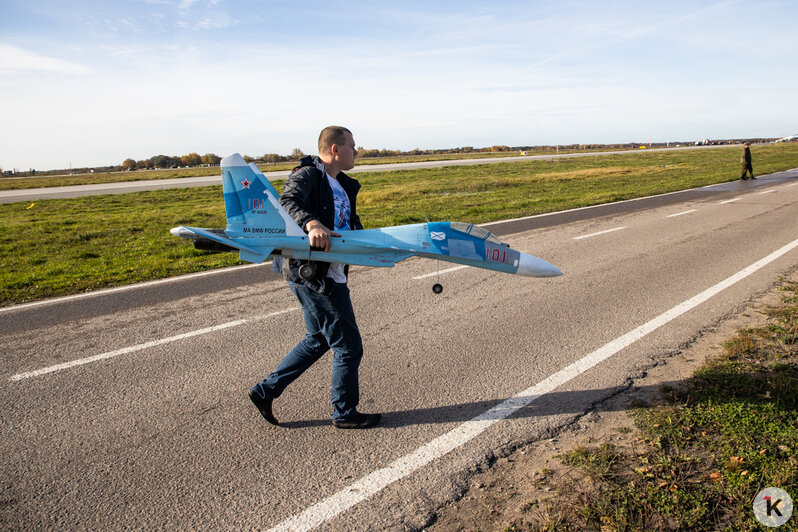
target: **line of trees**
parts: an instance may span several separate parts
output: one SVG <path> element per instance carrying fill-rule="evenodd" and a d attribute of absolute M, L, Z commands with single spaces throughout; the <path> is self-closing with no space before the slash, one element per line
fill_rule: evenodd
<path fill-rule="evenodd" d="M 145 160 L 126 159 L 121 165 L 121 170 L 125 171 L 139 169 L 155 169 L 187 167 L 204 165 L 217 166 L 222 158 L 212 153 L 201 156 L 195 152 L 181 156 L 174 156 L 158 155 Z M 359 157 L 377 157 L 444 154 L 517 151 L 531 148 L 529 147 L 510 147 L 503 145 L 496 145 L 491 147 L 475 148 L 469 146 L 445 149 L 421 149 L 417 148 L 408 151 L 381 149 L 367 149 L 361 146 L 357 148 Z M 295 148 L 290 155 L 282 155 L 274 153 L 267 153 L 257 157 L 246 155 L 242 157 L 249 163 L 271 164 L 297 161 L 306 155 L 301 149 Z"/>
<path fill-rule="evenodd" d="M 417 148 L 410 150 L 367 149 L 361 146 L 357 148 L 359 158 L 374 158 L 396 156 L 455 154 L 482 153 L 494 153 L 518 151 L 555 149 L 551 146 L 535 146 L 511 147 L 504 145 L 495 145 L 490 147 L 476 148 L 470 146 L 442 149 L 423 149 Z M 186 155 L 178 156 L 157 155 L 148 159 L 136 161 L 135 159 L 129 158 L 122 162 L 120 169 L 126 171 L 141 169 L 158 169 L 202 166 L 200 165 L 217 166 L 222 158 L 212 152 L 201 156 L 195 152 Z M 295 162 L 306 155 L 297 147 L 290 155 L 282 155 L 274 153 L 267 153 L 257 157 L 246 155 L 242 157 L 249 163 L 271 164 L 287 162 Z M 573 145 L 574 148 L 583 148 L 585 145 Z M 560 146 L 561 150 L 567 146 Z"/>
<path fill-rule="evenodd" d="M 218 165 L 222 158 L 214 153 L 208 153 L 201 156 L 197 153 L 192 152 L 186 155 L 176 156 L 158 155 L 145 160 L 136 161 L 135 159 L 129 158 L 122 162 L 121 166 L 121 170 L 128 171 L 139 169 L 156 169 L 199 166 L 205 165 L 212 166 Z"/>
<path fill-rule="evenodd" d="M 121 170 L 126 171 L 140 169 L 157 169 L 202 166 L 215 166 L 219 164 L 222 158 L 218 155 L 211 152 L 201 156 L 197 153 L 193 152 L 182 156 L 176 156 L 158 155 L 145 160 L 136 161 L 135 159 L 129 158 L 122 162 L 121 166 Z M 292 151 L 291 155 L 284 156 L 273 153 L 265 154 L 259 157 L 254 157 L 246 155 L 243 157 L 247 162 L 264 163 L 276 163 L 290 161 L 297 161 L 305 156 L 301 150 L 297 148 Z"/>

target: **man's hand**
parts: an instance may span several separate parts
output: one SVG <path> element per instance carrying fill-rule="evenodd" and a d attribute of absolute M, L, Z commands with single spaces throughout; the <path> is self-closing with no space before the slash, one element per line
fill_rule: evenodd
<path fill-rule="evenodd" d="M 317 248 L 321 248 L 326 252 L 330 251 L 331 239 L 332 236 L 340 237 L 340 234 L 330 230 L 317 220 L 310 220 L 305 227 L 308 233 L 310 245 Z"/>

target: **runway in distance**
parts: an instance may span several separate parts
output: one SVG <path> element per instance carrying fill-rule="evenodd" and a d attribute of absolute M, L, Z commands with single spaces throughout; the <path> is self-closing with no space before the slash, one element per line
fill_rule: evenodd
<path fill-rule="evenodd" d="M 311 248 L 307 235 L 280 204 L 278 193 L 255 164 L 247 164 L 240 154 L 232 154 L 221 161 L 223 190 L 227 222 L 226 230 L 179 226 L 169 230 L 174 236 L 192 240 L 198 249 L 213 251 L 237 251 L 243 261 L 261 263 L 272 257 L 292 258 L 306 261 L 300 268 L 300 276 L 307 279 L 313 275 L 314 261 L 380 267 L 390 267 L 407 258 L 417 256 L 513 274 L 534 277 L 550 277 L 563 275 L 558 268 L 540 258 L 512 249 L 489 231 L 476 225 L 459 222 L 431 222 L 372 229 L 338 231 L 341 237 L 332 237 L 329 252 Z M 432 287 L 435 293 L 441 293 L 443 287 L 437 283 Z"/>

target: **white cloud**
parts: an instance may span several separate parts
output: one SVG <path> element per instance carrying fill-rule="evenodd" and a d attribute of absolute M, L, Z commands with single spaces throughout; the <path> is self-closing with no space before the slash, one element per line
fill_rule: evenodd
<path fill-rule="evenodd" d="M 194 24 L 194 29 L 202 30 L 211 29 L 225 29 L 237 25 L 239 21 L 233 18 L 226 13 L 215 13 L 215 14 L 203 17 Z"/>
<path fill-rule="evenodd" d="M 62 74 L 85 74 L 91 72 L 88 68 L 80 64 L 52 57 L 46 56 L 14 46 L 0 43 L 0 72 L 44 72 Z"/>
<path fill-rule="evenodd" d="M 0 129 L 1 166 L 54 167 L 118 163 L 126 157 L 145 158 L 158 153 L 289 153 L 295 146 L 312 153 L 318 129 L 332 122 L 353 127 L 359 144 L 368 147 L 405 148 L 621 141 L 792 134 L 796 120 L 796 72 L 791 68 L 797 45 L 788 39 L 796 17 L 792 2 L 777 0 L 770 9 L 751 9 L 740 3 L 714 5 L 711 14 L 684 1 L 668 8 L 612 2 L 605 6 L 526 7 L 518 3 L 486 9 L 471 1 L 459 9 L 362 7 L 341 17 L 330 3 L 221 2 L 216 0 L 138 0 L 107 4 L 108 10 L 50 8 L 50 26 L 19 27 L 0 39 L 0 74 L 0 102 L 5 128 Z M 296 26 L 316 26 L 328 19 L 340 27 L 342 37 L 331 40 L 314 31 L 295 39 Z M 728 37 L 742 20 L 748 24 L 747 43 L 731 46 Z M 745 64 L 750 82 L 739 83 L 739 64 Z"/>

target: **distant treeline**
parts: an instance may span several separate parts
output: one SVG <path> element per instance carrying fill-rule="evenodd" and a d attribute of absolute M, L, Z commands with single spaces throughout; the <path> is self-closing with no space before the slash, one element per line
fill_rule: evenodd
<path fill-rule="evenodd" d="M 754 143 L 763 142 L 772 142 L 773 138 L 751 138 L 745 139 L 710 140 L 695 142 L 643 143 L 635 142 L 620 144 L 585 144 L 525 146 L 514 146 L 496 145 L 488 147 L 476 148 L 470 146 L 442 149 L 423 149 L 417 148 L 408 151 L 381 149 L 369 149 L 358 147 L 358 158 L 364 158 L 481 153 L 566 151 L 573 150 L 636 149 L 642 146 L 659 147 L 682 145 L 710 144 L 714 145 L 739 143 L 745 141 Z M 67 173 L 77 173 L 127 171 L 209 166 L 217 166 L 222 158 L 218 155 L 211 152 L 201 156 L 196 152 L 180 156 L 157 155 L 140 161 L 129 157 L 119 165 L 38 171 L 31 169 L 27 171 L 11 170 L 2 171 L 2 175 L 6 177 L 12 176 L 16 177 L 40 175 L 55 175 Z M 244 159 L 248 162 L 271 164 L 297 161 L 305 155 L 298 147 L 289 155 L 269 153 L 256 157 L 245 155 Z"/>
<path fill-rule="evenodd" d="M 128 171 L 140 169 L 159 169 L 185 167 L 208 166 L 214 166 L 220 163 L 221 157 L 213 153 L 208 153 L 201 156 L 197 153 L 190 153 L 186 155 L 176 156 L 158 155 L 145 160 L 141 160 L 137 161 L 131 158 L 126 159 L 118 169 L 122 171 Z"/>

